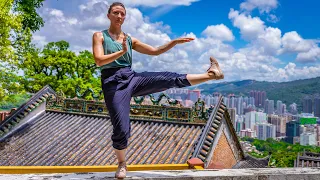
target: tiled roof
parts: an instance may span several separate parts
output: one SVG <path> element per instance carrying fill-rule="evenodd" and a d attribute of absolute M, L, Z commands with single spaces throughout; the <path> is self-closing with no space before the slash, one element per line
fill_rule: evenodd
<path fill-rule="evenodd" d="M 8 118 L 0 124 L 0 166 L 70 166 L 113 165 L 117 164 L 111 141 L 112 127 L 108 114 L 92 114 L 85 112 L 69 111 L 59 104 L 60 109 L 50 110 L 41 104 L 52 94 L 57 95 L 50 87 L 47 86 L 36 94 L 24 105 L 19 108 Z M 139 115 L 131 119 L 131 124 L 132 128 L 127 155 L 127 162 L 129 165 L 138 164 L 184 164 L 192 157 L 196 157 L 202 160 L 207 165 L 212 157 L 216 144 L 213 144 L 221 137 L 218 132 L 226 127 L 228 127 L 233 144 L 233 148 L 238 150 L 239 156 L 238 160 L 242 159 L 244 155 L 233 127 L 226 107 L 223 103 L 221 95 L 219 101 L 213 110 L 203 116 L 206 120 L 206 124 L 199 124 L 183 122 L 180 117 L 179 122 L 169 120 L 165 117 L 166 121 L 156 120 L 151 118 L 142 120 Z M 244 160 L 240 161 L 234 166 L 235 168 L 252 167 L 265 167 L 263 161 L 252 159 L 248 156 Z M 37 116 L 29 121 L 24 121 L 37 112 Z M 12 129 L 18 122 L 22 126 Z M 74 100 L 74 105 L 79 101 Z M 59 103 L 63 102 L 56 98 Z M 167 108 L 173 111 L 174 109 Z"/>
<path fill-rule="evenodd" d="M 320 167 L 320 153 L 307 152 L 305 150 L 302 154 L 301 156 L 299 152 L 297 158 L 294 162 L 294 167 Z"/>
<path fill-rule="evenodd" d="M 49 94 L 55 94 L 55 93 L 51 88 L 50 86 L 45 86 L 45 87 L 31 97 L 29 101 L 19 107 L 19 108 L 12 112 L 10 114 L 7 118 L 0 122 L 0 138 L 7 133 L 17 124 L 25 117 L 42 103 L 51 95 Z"/>
<path fill-rule="evenodd" d="M 224 117 L 225 117 L 227 125 L 231 131 L 232 135 L 236 140 L 236 145 L 239 149 L 242 154 L 244 154 L 243 153 L 242 149 L 232 125 L 229 114 L 228 113 L 226 105 L 223 102 L 223 98 L 220 96 L 219 100 L 207 122 L 202 134 L 199 138 L 199 142 L 197 145 L 192 157 L 196 157 L 200 159 L 207 164 L 209 163 L 210 159 L 210 154 L 213 154 L 212 149 L 214 149 L 214 138 L 220 138 L 216 135 L 220 128 L 222 123 L 221 123 Z"/>
<path fill-rule="evenodd" d="M 244 159 L 238 162 L 238 163 L 231 168 L 236 169 L 254 168 L 267 168 L 270 156 L 269 156 L 265 158 L 255 158 L 249 155 L 246 155 Z"/>
<path fill-rule="evenodd" d="M 5 166 L 23 166 L 30 165 L 34 166 L 81 165 L 107 165 L 116 164 L 116 160 L 111 143 L 112 124 L 107 116 L 87 115 L 83 115 L 50 111 L 46 111 L 41 117 L 33 121 L 17 133 L 0 144 L 0 165 Z M 200 124 L 189 124 L 135 120 L 131 120 L 132 130 L 132 135 L 129 141 L 129 146 L 127 154 L 128 164 L 177 164 L 186 163 L 191 156 L 193 152 L 196 141 L 199 137 L 204 126 Z"/>

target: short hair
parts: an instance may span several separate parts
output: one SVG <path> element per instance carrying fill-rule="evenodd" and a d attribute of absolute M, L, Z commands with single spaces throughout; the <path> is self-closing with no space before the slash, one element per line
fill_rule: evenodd
<path fill-rule="evenodd" d="M 119 2 L 115 2 L 113 3 L 109 6 L 108 13 L 109 15 L 111 11 L 114 6 L 120 6 L 124 8 L 126 12 L 126 9 L 123 3 Z"/>

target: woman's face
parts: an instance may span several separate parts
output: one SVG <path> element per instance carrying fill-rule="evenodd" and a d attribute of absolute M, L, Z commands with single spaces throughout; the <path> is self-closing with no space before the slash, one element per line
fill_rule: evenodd
<path fill-rule="evenodd" d="M 121 6 L 113 6 L 109 14 L 107 15 L 110 20 L 112 25 L 119 26 L 121 26 L 123 23 L 125 19 L 126 13 L 125 9 Z"/>

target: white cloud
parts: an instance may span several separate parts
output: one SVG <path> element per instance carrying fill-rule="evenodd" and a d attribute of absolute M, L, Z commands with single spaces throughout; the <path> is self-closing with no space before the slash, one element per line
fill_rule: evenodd
<path fill-rule="evenodd" d="M 229 13 L 229 18 L 233 23 L 234 26 L 240 29 L 240 32 L 243 38 L 247 40 L 251 40 L 256 38 L 261 34 L 265 31 L 264 30 L 265 26 L 263 21 L 260 18 L 256 17 L 252 18 L 250 15 L 246 16 L 246 15 L 237 11 L 233 9 L 231 9 Z"/>
<path fill-rule="evenodd" d="M 53 9 L 48 13 L 51 15 L 58 17 L 63 17 L 64 16 L 62 11 L 61 10 Z"/>
<path fill-rule="evenodd" d="M 249 11 L 249 12 L 257 8 L 259 9 L 260 13 L 264 13 L 264 12 L 268 13 L 272 10 L 277 8 L 279 3 L 278 2 L 277 0 L 247 0 L 239 5 L 241 10 Z"/>
<path fill-rule="evenodd" d="M 78 23 L 78 20 L 75 18 L 67 18 L 65 17 L 63 12 L 61 10 L 47 8 L 43 9 L 43 10 L 41 14 L 43 15 L 46 14 L 49 18 L 50 16 L 50 22 L 55 22 L 67 24 L 74 25 Z"/>
<path fill-rule="evenodd" d="M 283 68 L 278 68 L 270 64 L 262 62 L 257 61 L 253 61 L 246 55 L 240 52 L 237 52 L 232 54 L 229 60 L 219 62 L 222 64 L 223 70 L 225 74 L 225 80 L 227 81 L 236 80 L 240 80 L 253 79 L 261 81 L 272 81 L 277 82 L 290 81 L 294 80 L 318 77 L 320 73 L 320 65 L 314 66 L 307 66 L 300 68 L 297 67 L 295 63 L 290 62 Z"/>
<path fill-rule="evenodd" d="M 275 23 L 279 21 L 280 21 L 280 17 L 279 19 L 276 15 L 272 14 L 269 14 L 267 18 L 267 21 L 270 22 Z"/>
<path fill-rule="evenodd" d="M 320 73 L 320 66 L 312 66 L 308 67 L 306 66 L 302 68 L 297 68 L 295 63 L 290 62 L 283 68 L 279 68 L 277 72 L 275 73 L 275 77 L 277 77 L 278 81 L 291 81 L 293 80 L 310 78 L 318 77 Z"/>
<path fill-rule="evenodd" d="M 255 42 L 256 44 L 257 42 L 256 47 L 260 48 L 263 54 L 271 55 L 275 55 L 279 54 L 279 50 L 281 47 L 281 29 L 269 27 L 264 30 L 264 33 L 260 34 L 257 38 Z"/>
<path fill-rule="evenodd" d="M 188 6 L 195 2 L 200 1 L 198 0 L 165 0 L 132 0 L 122 0 L 122 3 L 123 1 L 125 5 L 132 6 L 146 6 L 155 7 L 165 5 L 181 5 Z"/>
<path fill-rule="evenodd" d="M 292 32 L 285 33 L 283 37 L 282 38 L 283 51 L 292 52 L 304 52 L 308 51 L 313 47 L 314 43 L 314 42 L 310 40 L 306 40 L 301 37 L 296 31 L 292 31 Z"/>
<path fill-rule="evenodd" d="M 35 42 L 38 46 L 42 47 L 44 46 L 49 42 L 46 41 L 46 37 L 45 36 L 33 35 L 32 37 L 34 44 Z"/>
<path fill-rule="evenodd" d="M 296 60 L 302 62 L 314 62 L 318 60 L 320 60 L 320 48 L 318 47 L 314 47 L 309 50 L 310 51 L 300 53 L 298 54 Z"/>
<path fill-rule="evenodd" d="M 165 5 L 182 6 L 180 5 L 186 6 L 190 6 L 191 4 L 201 0 L 174 0 L 176 1 L 168 0 L 160 0 L 162 1 L 156 0 L 107 0 L 109 1 L 103 0 L 87 0 L 89 1 L 85 4 L 83 4 L 79 5 L 79 9 L 82 11 L 86 10 L 90 11 L 94 9 L 96 10 L 100 8 L 105 8 L 101 6 L 109 7 L 107 6 L 110 5 L 114 2 L 121 2 L 127 7 L 145 6 L 148 7 L 157 7 Z"/>
<path fill-rule="evenodd" d="M 88 12 L 90 14 L 95 13 L 99 14 L 102 13 L 106 13 L 107 11 L 107 6 L 110 4 L 105 0 L 88 0 L 86 4 L 82 4 L 78 6 L 81 12 Z"/>
<path fill-rule="evenodd" d="M 271 57 L 286 53 L 298 53 L 296 60 L 300 62 L 314 62 L 319 59 L 319 48 L 317 42 L 314 40 L 303 39 L 296 31 L 288 32 L 282 36 L 280 29 L 271 27 L 266 27 L 263 21 L 258 17 L 253 17 L 245 13 L 240 13 L 238 11 L 231 9 L 229 13 L 229 18 L 233 23 L 235 27 L 239 28 L 243 39 L 244 39 L 250 42 L 245 49 L 251 53 L 249 54 L 255 54 L 257 59 L 268 58 L 264 60 L 274 63 L 281 61 Z"/>
<path fill-rule="evenodd" d="M 223 41 L 233 41 L 235 37 L 233 35 L 231 30 L 223 24 L 218 24 L 220 25 L 212 25 L 207 27 L 202 33 L 208 37 L 213 37 L 211 38 L 217 39 Z"/>

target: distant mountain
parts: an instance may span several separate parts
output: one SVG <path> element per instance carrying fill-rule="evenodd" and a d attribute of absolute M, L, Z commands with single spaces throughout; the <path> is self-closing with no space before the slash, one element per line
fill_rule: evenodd
<path fill-rule="evenodd" d="M 245 96 L 249 96 L 250 91 L 253 90 L 266 91 L 267 98 L 275 101 L 280 100 L 287 105 L 287 109 L 290 107 L 288 106 L 294 102 L 298 105 L 298 110 L 302 111 L 302 102 L 303 98 L 307 95 L 312 95 L 320 93 L 320 77 L 317 78 L 298 80 L 287 82 L 270 82 L 264 81 L 246 80 L 230 82 L 226 82 L 209 84 L 203 84 L 196 87 L 201 89 L 203 94 L 211 94 L 214 92 L 219 92 L 225 95 L 232 94 Z"/>

